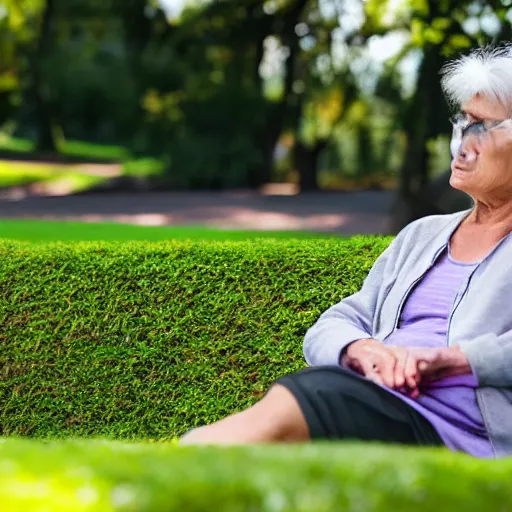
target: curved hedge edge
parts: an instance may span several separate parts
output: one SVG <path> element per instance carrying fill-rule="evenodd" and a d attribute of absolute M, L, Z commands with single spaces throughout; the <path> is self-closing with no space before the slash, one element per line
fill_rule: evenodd
<path fill-rule="evenodd" d="M 330 511 L 405 512 L 506 510 L 512 499 L 510 480 L 512 461 L 484 461 L 438 449 L 433 450 L 380 446 L 382 445 L 320 444 L 232 448 L 213 448 L 180 447 L 169 443 L 125 443 L 97 440 L 48 442 L 7 439 L 0 444 L 0 500 L 3 512 L 30 511 L 148 511 L 249 511 L 276 512 L 283 511 L 326 512 Z"/>
<path fill-rule="evenodd" d="M 22 248 L 28 251 L 37 252 L 49 248 L 70 250 L 72 248 L 88 249 L 107 248 L 124 248 L 132 246 L 136 248 L 163 248 L 175 246 L 179 247 L 202 246 L 220 246 L 230 246 L 241 247 L 246 246 L 278 244 L 282 246 L 292 245 L 296 246 L 318 244 L 324 245 L 341 244 L 352 244 L 359 245 L 381 243 L 387 245 L 394 239 L 394 235 L 354 235 L 350 237 L 302 238 L 283 238 L 267 236 L 265 231 L 263 236 L 246 239 L 196 239 L 192 238 L 159 240 L 67 240 L 53 240 L 41 241 L 36 244 L 29 241 L 5 238 L 0 238 L 0 250 Z"/>

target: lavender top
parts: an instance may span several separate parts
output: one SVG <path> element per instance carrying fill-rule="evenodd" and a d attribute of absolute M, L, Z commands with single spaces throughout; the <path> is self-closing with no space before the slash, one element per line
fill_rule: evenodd
<path fill-rule="evenodd" d="M 402 346 L 447 347 L 447 334 L 449 318 L 457 292 L 462 284 L 477 267 L 479 263 L 466 263 L 455 261 L 446 250 L 441 255 L 434 265 L 423 277 L 408 296 L 401 313 L 398 328 L 386 339 L 384 343 Z M 445 443 L 452 450 L 465 452 L 478 457 L 494 457 L 493 452 L 476 399 L 475 389 L 479 385 L 473 374 L 447 378 L 420 387 L 421 394 L 417 401 L 395 391 L 390 392 L 400 397 L 430 421 Z"/>

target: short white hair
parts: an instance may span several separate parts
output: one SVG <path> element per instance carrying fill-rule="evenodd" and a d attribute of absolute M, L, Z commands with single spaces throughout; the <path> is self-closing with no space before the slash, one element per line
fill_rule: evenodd
<path fill-rule="evenodd" d="M 444 92 L 452 107 L 460 108 L 465 103 L 478 94 L 512 108 L 512 44 L 505 44 L 498 47 L 488 47 L 475 49 L 468 55 L 463 56 L 445 65 L 441 71 L 442 76 L 441 83 Z"/>

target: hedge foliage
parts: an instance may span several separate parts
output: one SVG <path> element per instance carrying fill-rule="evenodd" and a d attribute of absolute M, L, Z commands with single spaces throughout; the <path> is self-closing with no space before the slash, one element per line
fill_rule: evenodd
<path fill-rule="evenodd" d="M 9 440 L 0 445 L 0 500 L 2 512 L 26 511 L 37 512 L 135 511 L 140 512 L 255 512 L 353 512 L 453 512 L 510 511 L 512 502 L 510 479 L 512 460 L 486 461 L 454 454 L 446 450 L 426 450 L 375 445 L 321 444 L 235 448 L 184 448 L 162 443 L 138 444 L 98 441 L 79 442 L 61 441 L 47 444 L 31 441 Z"/>
<path fill-rule="evenodd" d="M 349 240 L 228 242 L 224 243 L 98 243 L 33 245 L 0 241 L 0 434 L 45 437 L 94 436 L 130 439 L 169 439 L 195 426 L 208 423 L 253 403 L 277 377 L 304 367 L 301 344 L 304 333 L 325 308 L 358 289 L 377 255 L 386 247 L 390 239 L 359 237 Z"/>

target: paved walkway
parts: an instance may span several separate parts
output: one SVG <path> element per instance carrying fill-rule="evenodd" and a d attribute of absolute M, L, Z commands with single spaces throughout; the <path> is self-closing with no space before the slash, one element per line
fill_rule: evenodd
<path fill-rule="evenodd" d="M 78 220 L 88 222 L 110 221 L 143 225 L 200 225 L 226 229 L 284 230 L 308 230 L 349 235 L 355 234 L 386 233 L 389 220 L 389 213 L 393 197 L 391 192 L 368 191 L 362 192 L 324 192 L 295 195 L 263 195 L 248 191 L 218 193 L 200 192 L 101 193 L 59 197 L 29 197 L 22 199 L 0 199 L 0 218 L 26 218 L 68 220 Z"/>

